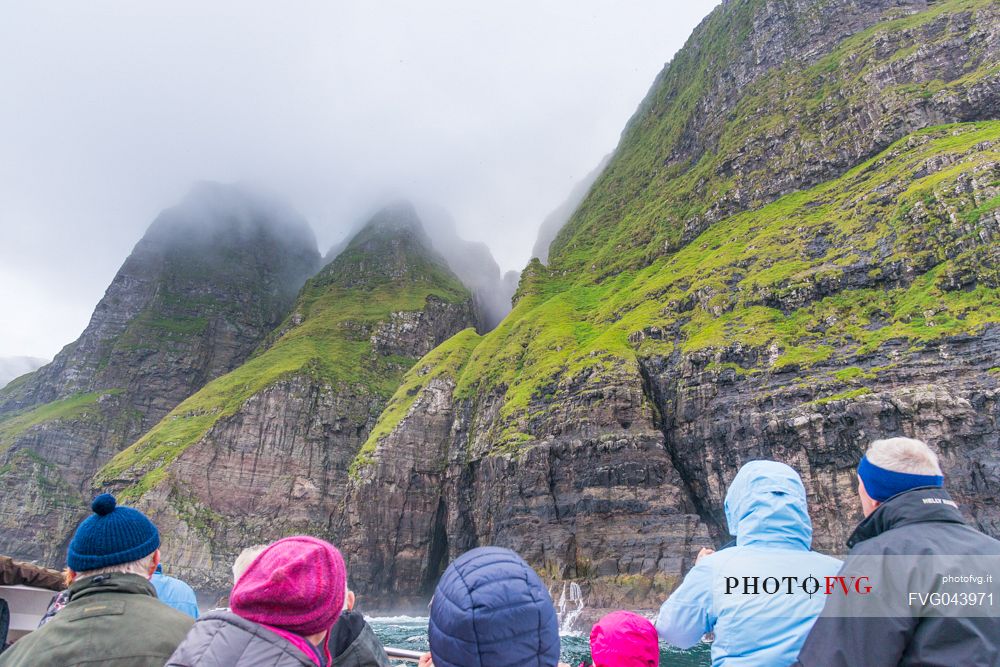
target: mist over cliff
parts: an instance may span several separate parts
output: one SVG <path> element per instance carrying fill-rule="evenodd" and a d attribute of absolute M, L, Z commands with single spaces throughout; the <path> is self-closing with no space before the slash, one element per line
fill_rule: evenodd
<path fill-rule="evenodd" d="M 488 247 L 484 243 L 468 241 L 459 234 L 462 227 L 445 208 L 427 202 L 413 203 L 407 200 L 397 200 L 383 206 L 380 215 L 385 215 L 389 212 L 396 217 L 418 223 L 427 235 L 431 245 L 443 258 L 454 273 L 473 294 L 477 315 L 476 328 L 482 333 L 492 330 L 510 311 L 519 276 L 517 270 L 503 273 Z M 346 239 L 330 248 L 325 255 L 326 262 L 334 259 L 348 246 L 351 234 Z"/>
<path fill-rule="evenodd" d="M 20 356 L 16 357 L 0 357 L 0 389 L 12 380 L 20 376 L 30 372 L 48 363 L 48 360 L 35 357 Z"/>
<path fill-rule="evenodd" d="M 128 448 L 106 463 L 93 480 L 94 487 L 110 488 L 155 516 L 174 567 L 203 588 L 223 590 L 230 580 L 229 564 L 249 542 L 267 542 L 279 534 L 307 533 L 324 535 L 341 512 L 352 464 L 393 392 L 416 361 L 464 329 L 471 334 L 477 319 L 472 295 L 435 250 L 412 206 L 396 204 L 378 211 L 328 264 L 304 285 L 284 322 L 271 333 L 250 360 L 195 392 Z"/>
<path fill-rule="evenodd" d="M 610 162 L 612 155 L 610 154 L 603 158 L 599 164 L 578 183 L 573 188 L 563 203 L 549 214 L 542 222 L 532 251 L 532 258 L 538 258 L 543 264 L 548 262 L 549 247 L 560 231 L 569 220 L 596 181 Z"/>
<path fill-rule="evenodd" d="M 158 215 L 119 270 L 82 334 L 47 364 L 0 389 L 0 485 L 4 490 L 0 523 L 0 552 L 61 563 L 63 542 L 76 521 L 85 514 L 93 472 L 206 382 L 242 364 L 286 315 L 301 285 L 319 268 L 315 237 L 307 223 L 284 203 L 244 187 L 202 183 L 195 186 L 182 202 Z"/>

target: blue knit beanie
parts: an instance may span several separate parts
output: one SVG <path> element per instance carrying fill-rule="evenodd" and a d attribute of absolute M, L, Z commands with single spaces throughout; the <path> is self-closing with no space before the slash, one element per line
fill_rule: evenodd
<path fill-rule="evenodd" d="M 157 528 L 143 513 L 130 507 L 116 506 L 116 499 L 111 494 L 101 494 L 94 499 L 91 506 L 94 513 L 80 524 L 69 546 L 67 564 L 74 572 L 83 572 L 139 560 L 153 553 L 161 545 Z"/>
<path fill-rule="evenodd" d="M 943 487 L 944 478 L 940 475 L 926 475 L 900 472 L 886 469 L 871 463 L 866 456 L 861 459 L 858 468 L 858 474 L 864 484 L 865 490 L 869 497 L 879 502 L 884 502 L 894 496 L 911 489 L 927 487 Z"/>

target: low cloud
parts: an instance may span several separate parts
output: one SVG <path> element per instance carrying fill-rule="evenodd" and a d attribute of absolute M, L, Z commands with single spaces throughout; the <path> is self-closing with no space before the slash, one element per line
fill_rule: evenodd
<path fill-rule="evenodd" d="M 539 224 L 616 143 L 618 134 L 659 71 L 715 2 L 450 2 L 294 3 L 236 2 L 39 2 L 6 7 L 0 29 L 0 85 L 5 95 L 0 111 L 0 307 L 6 325 L 0 331 L 0 355 L 50 356 L 78 335 L 118 266 L 159 211 L 179 201 L 195 180 L 251 181 L 283 195 L 310 221 L 324 251 L 382 202 L 402 197 L 434 202 L 451 213 L 463 238 L 487 243 L 503 270 L 522 268 L 528 260 Z"/>

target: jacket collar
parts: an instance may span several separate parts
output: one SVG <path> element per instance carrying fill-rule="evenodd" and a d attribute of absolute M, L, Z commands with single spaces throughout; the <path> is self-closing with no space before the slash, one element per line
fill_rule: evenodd
<path fill-rule="evenodd" d="M 85 577 L 74 582 L 68 590 L 70 601 L 102 593 L 139 594 L 156 597 L 155 588 L 148 580 L 138 575 L 127 573 L 109 573 Z"/>
<path fill-rule="evenodd" d="M 892 529 L 911 524 L 927 522 L 965 523 L 957 505 L 942 487 L 923 487 L 905 491 L 894 496 L 879 505 L 872 514 L 861 521 L 847 542 L 847 547 L 852 548 L 859 543 L 877 536 Z"/>

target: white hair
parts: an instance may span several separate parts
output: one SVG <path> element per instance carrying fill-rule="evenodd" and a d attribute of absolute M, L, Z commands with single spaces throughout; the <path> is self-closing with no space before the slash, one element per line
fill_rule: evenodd
<path fill-rule="evenodd" d="M 117 564 L 91 570 L 84 571 L 76 573 L 78 579 L 102 574 L 119 573 L 125 573 L 138 575 L 145 578 L 149 578 L 156 552 L 155 551 L 144 557 L 135 561 Z"/>
<path fill-rule="evenodd" d="M 252 563 L 269 545 L 263 544 L 246 548 L 238 555 L 232 566 L 233 579 L 235 584 Z"/>
<path fill-rule="evenodd" d="M 924 475 L 942 475 L 937 455 L 928 445 L 919 440 L 901 437 L 877 440 L 870 444 L 865 455 L 869 462 L 881 468 L 897 472 Z"/>

